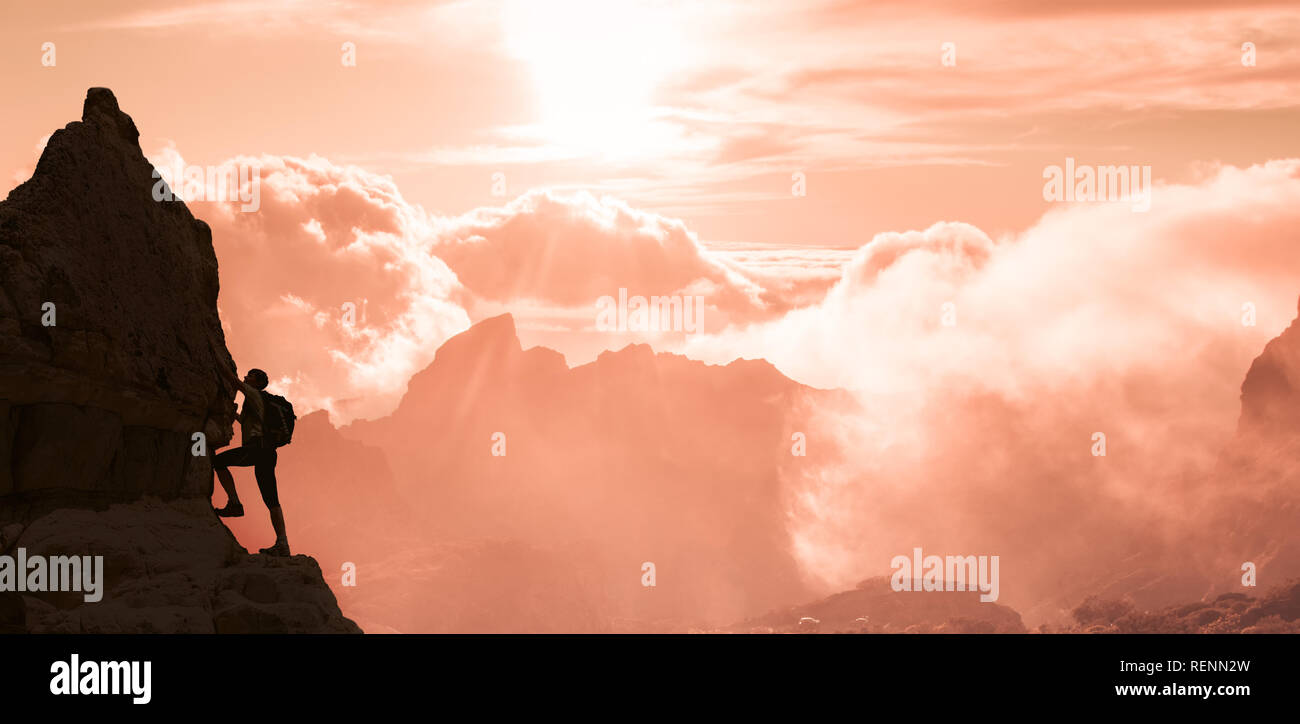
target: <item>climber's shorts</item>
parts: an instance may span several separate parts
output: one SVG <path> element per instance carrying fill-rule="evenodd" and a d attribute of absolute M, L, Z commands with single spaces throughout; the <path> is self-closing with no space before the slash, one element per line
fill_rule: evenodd
<path fill-rule="evenodd" d="M 278 457 L 277 450 L 272 447 L 261 447 L 260 440 L 254 439 L 241 446 L 221 452 L 214 458 L 213 469 L 225 469 L 231 467 L 253 467 L 257 483 L 263 500 L 268 508 L 274 508 L 279 506 L 275 468 Z"/>

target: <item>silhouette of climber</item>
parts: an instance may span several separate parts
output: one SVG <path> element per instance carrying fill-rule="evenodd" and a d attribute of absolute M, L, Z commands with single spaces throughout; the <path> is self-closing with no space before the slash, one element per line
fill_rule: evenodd
<path fill-rule="evenodd" d="M 267 374 L 259 369 L 249 369 L 242 382 L 231 369 L 219 363 L 218 368 L 223 378 L 244 393 L 244 402 L 238 417 L 241 429 L 241 446 L 218 453 L 213 460 L 214 472 L 228 497 L 226 506 L 215 511 L 219 517 L 239 517 L 245 515 L 229 467 L 253 467 L 260 493 L 269 511 L 272 525 L 276 535 L 276 541 L 272 546 L 260 549 L 260 553 L 275 556 L 291 556 L 286 534 L 283 512 L 279 502 L 275 472 L 278 455 L 275 447 L 263 439 L 263 428 L 265 405 L 260 393 L 270 383 Z"/>

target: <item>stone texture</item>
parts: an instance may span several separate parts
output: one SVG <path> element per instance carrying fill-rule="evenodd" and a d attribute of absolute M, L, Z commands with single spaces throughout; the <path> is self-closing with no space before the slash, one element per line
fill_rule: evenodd
<path fill-rule="evenodd" d="M 287 559 L 248 554 L 202 501 L 143 499 L 134 503 L 111 505 L 107 510 L 63 509 L 42 517 L 24 528 L 9 544 L 9 555 L 20 546 L 30 555 L 104 555 L 104 596 L 100 602 L 86 602 L 81 592 L 23 594 L 27 631 L 38 633 L 360 633 L 360 629 L 342 615 L 313 558 L 299 555 Z M 5 605 L 0 600 L 0 625 L 4 625 Z"/>
<path fill-rule="evenodd" d="M 222 387 L 216 365 L 232 365 L 217 312 L 218 268 L 209 228 L 178 201 L 154 200 L 155 172 L 140 150 L 137 129 L 108 89 L 90 89 L 81 119 L 52 134 L 32 178 L 12 191 L 0 207 L 0 554 L 104 556 L 105 589 L 102 601 L 87 602 L 81 592 L 0 593 L 0 632 L 174 633 L 179 632 L 361 633 L 343 614 L 313 558 L 250 556 L 211 510 L 211 459 L 191 454 L 194 432 L 205 432 L 209 453 L 230 442 L 235 411 L 233 395 Z M 46 303 L 54 304 L 55 325 L 42 324 Z"/>
<path fill-rule="evenodd" d="M 29 518 L 63 505 L 101 506 L 150 494 L 166 497 L 201 496 L 211 482 L 207 459 L 189 456 L 191 434 L 204 430 L 211 448 L 230 440 L 234 402 L 220 391 L 210 339 L 223 364 L 231 364 L 217 312 L 218 274 L 209 228 L 178 201 L 154 201 L 154 172 L 138 145 L 136 127 L 107 89 L 90 89 L 81 119 L 52 134 L 31 179 L 11 191 L 0 207 L 0 457 L 0 517 Z M 54 304 L 54 326 L 42 324 L 46 303 Z"/>

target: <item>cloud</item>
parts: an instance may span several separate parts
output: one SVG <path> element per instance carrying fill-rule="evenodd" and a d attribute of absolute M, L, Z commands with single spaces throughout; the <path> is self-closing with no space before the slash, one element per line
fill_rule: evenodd
<path fill-rule="evenodd" d="M 150 157 L 173 188 L 211 226 L 222 273 L 220 307 L 232 351 L 241 367 L 266 368 L 278 388 L 305 410 L 328 409 L 336 423 L 386 414 L 396 405 L 410 376 L 427 365 L 442 342 L 477 319 L 510 310 L 534 342 L 554 346 L 580 359 L 631 341 L 654 340 L 664 345 L 681 343 L 682 332 L 595 333 L 597 299 L 627 289 L 630 296 L 704 296 L 706 330 L 773 317 L 799 301 L 820 297 L 838 260 L 834 252 L 718 253 L 705 248 L 683 222 L 633 208 L 615 198 L 531 192 L 500 208 L 482 208 L 458 217 L 438 217 L 405 200 L 391 178 L 317 157 L 249 156 L 226 160 L 213 169 L 189 167 L 176 148 L 169 146 Z M 244 181 L 219 197 L 211 175 Z M 186 173 L 200 173 L 208 182 L 191 188 Z M 259 182 L 257 199 L 250 194 L 254 175 Z"/>
<path fill-rule="evenodd" d="M 16 184 L 21 184 L 25 182 L 33 175 L 36 164 L 39 160 L 50 138 L 50 134 L 46 134 L 39 139 L 35 145 L 34 150 L 34 154 L 30 163 L 20 168 L 14 172 L 12 178 Z"/>
<path fill-rule="evenodd" d="M 167 0 L 136 2 L 126 13 L 114 8 L 99 9 L 67 26 L 67 30 L 156 31 L 174 31 L 187 28 L 220 28 L 241 33 L 286 35 L 312 28 L 337 32 L 353 38 L 373 38 L 394 41 L 415 42 L 418 28 L 427 30 L 428 21 L 433 14 L 458 4 L 455 0 L 373 0 L 363 3 L 343 1 L 324 4 L 301 0 L 224 0 L 203 4 L 178 6 Z"/>
<path fill-rule="evenodd" d="M 763 288 L 763 298 L 769 302 L 770 312 L 774 315 L 819 302 L 841 276 L 843 266 L 854 257 L 856 250 L 807 246 L 782 246 L 769 244 L 711 243 L 707 246 L 712 254 L 737 268 Z"/>
<path fill-rule="evenodd" d="M 607 295 L 617 297 L 621 287 L 633 296 L 702 294 L 719 330 L 726 322 L 762 318 L 774 300 L 764 297 L 764 290 L 735 264 L 705 249 L 683 222 L 633 208 L 611 197 L 597 198 L 585 192 L 565 196 L 542 191 L 528 193 L 500 208 L 484 208 L 441 223 L 433 253 L 445 260 L 469 291 L 489 302 L 540 302 L 564 308 L 587 308 L 594 325 L 596 299 Z"/>
<path fill-rule="evenodd" d="M 384 414 L 394 407 L 411 375 L 428 364 L 441 343 L 470 324 L 462 302 L 466 293 L 446 265 L 427 252 L 434 235 L 434 222 L 420 207 L 406 202 L 390 178 L 336 165 L 320 157 L 261 156 L 229 159 L 217 167 L 222 173 L 252 168 L 260 182 L 258 210 L 247 213 L 240 198 L 215 199 L 211 187 L 187 200 L 194 213 L 211 225 L 221 273 L 220 313 L 227 326 L 227 341 L 241 370 L 256 366 L 268 371 L 275 387 L 303 410 L 328 409 L 336 422 Z M 167 178 L 185 163 L 177 151 L 170 147 L 150 158 Z"/>
<path fill-rule="evenodd" d="M 803 383 L 854 389 L 862 409 L 825 414 L 808 436 L 810 449 L 824 452 L 789 474 L 791 520 L 806 569 L 834 587 L 887 571 L 889 559 L 918 545 L 933 553 L 1002 555 L 1004 600 L 1040 620 L 1052 617 L 1050 599 L 1068 600 L 1098 581 L 1131 575 L 1144 563 L 1168 578 L 1216 575 L 1192 562 L 1209 559 L 1217 543 L 1198 529 L 1217 496 L 1234 494 L 1231 486 L 1209 474 L 1236 424 L 1240 384 L 1252 359 L 1294 316 L 1300 253 L 1293 236 L 1300 221 L 1300 160 L 1215 169 L 1196 184 L 1155 187 L 1151 211 L 1134 214 L 1125 203 L 1060 207 L 1023 233 L 995 240 L 970 225 L 943 222 L 923 231 L 879 234 L 861 249 L 823 301 L 772 321 L 693 340 L 687 354 L 711 361 L 763 356 Z M 1093 456 L 1096 432 L 1107 435 L 1107 456 Z M 1242 325 L 1247 303 L 1257 311 L 1257 326 Z"/>
<path fill-rule="evenodd" d="M 1285 7 L 1285 0 L 1256 0 L 1252 2 L 1235 2 L 1228 0 L 1148 0 L 1140 2 L 1108 0 L 1075 4 L 1047 4 L 1024 0 L 966 3 L 955 7 L 949 3 L 937 2 L 889 2 L 866 5 L 848 0 L 836 0 L 823 5 L 817 17 L 825 23 L 859 22 L 891 13 L 904 6 L 909 10 L 944 16 L 955 14 L 970 17 L 985 17 L 1011 20 L 1033 18 L 1067 16 L 1131 16 L 1137 14 L 1182 14 L 1212 11 L 1237 11 L 1245 9 L 1260 10 Z"/>

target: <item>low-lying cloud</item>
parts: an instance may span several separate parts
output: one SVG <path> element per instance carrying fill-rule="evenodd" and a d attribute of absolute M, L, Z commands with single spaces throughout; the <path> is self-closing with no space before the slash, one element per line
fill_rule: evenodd
<path fill-rule="evenodd" d="M 770 317 L 782 310 L 779 294 L 768 294 L 739 263 L 706 249 L 681 221 L 635 209 L 613 198 L 531 192 L 497 208 L 482 208 L 458 217 L 439 217 L 404 199 L 391 178 L 316 157 L 263 156 L 228 159 L 210 177 L 247 178 L 250 167 L 261 185 L 253 202 L 247 188 L 233 189 L 220 199 L 212 191 L 187 203 L 211 225 L 222 274 L 221 310 L 230 346 L 241 366 L 266 368 L 276 386 L 306 410 L 327 409 L 336 423 L 384 415 L 395 407 L 411 375 L 428 365 L 441 343 L 474 321 L 509 309 L 536 328 L 558 314 L 555 345 L 562 348 L 572 332 L 586 336 L 592 349 L 621 346 L 614 337 L 595 334 L 598 299 L 626 289 L 629 295 L 702 296 L 705 330 Z M 165 177 L 187 167 L 177 151 L 170 146 L 152 158 Z M 172 190 L 184 197 L 185 183 L 172 183 Z"/>
<path fill-rule="evenodd" d="M 1022 234 L 994 240 L 970 225 L 942 222 L 922 231 L 880 234 L 863 247 L 822 302 L 767 323 L 691 341 L 687 353 L 714 362 L 741 356 L 766 358 L 802 383 L 855 390 L 862 410 L 824 416 L 819 429 L 809 431 L 809 462 L 791 471 L 789 507 L 799 554 L 808 572 L 832 589 L 887 570 L 889 559 L 918 545 L 941 554 L 1002 555 L 1004 600 L 1040 620 L 1060 615 L 1046 600 L 1079 600 L 1088 586 L 1147 571 L 1134 587 L 1197 576 L 1220 581 L 1235 571 L 1189 570 L 1185 564 L 1216 543 L 1197 530 L 1215 496 L 1232 493 L 1229 482 L 1207 478 L 1214 461 L 1236 426 L 1240 383 L 1254 355 L 1294 317 L 1300 264 L 1300 161 L 1280 161 L 1252 167 L 1216 169 L 1197 185 L 1157 187 L 1151 212 L 1135 215 L 1123 204 L 1070 206 L 1051 212 Z M 1098 432 L 1106 434 L 1106 456 L 1094 456 Z M 1242 324 L 1250 309 L 1257 325 Z"/>
<path fill-rule="evenodd" d="M 471 324 L 462 302 L 466 294 L 450 268 L 426 251 L 434 233 L 433 222 L 421 208 L 405 201 L 391 179 L 314 156 L 306 159 L 265 155 L 232 159 L 221 166 L 255 166 L 260 184 L 260 203 L 255 212 L 242 212 L 240 200 L 189 202 L 196 214 L 210 223 L 221 270 L 220 309 L 229 344 L 242 371 L 254 366 L 267 370 L 274 386 L 304 410 L 327 409 L 339 420 L 382 415 L 394 407 L 411 375 L 426 366 L 440 343 Z M 152 159 L 162 171 L 180 166 L 172 148 Z"/>
<path fill-rule="evenodd" d="M 448 263 L 467 287 L 486 300 L 505 302 L 530 300 L 558 306 L 594 308 L 596 298 L 617 294 L 620 287 L 644 295 L 703 294 L 708 305 L 729 320 L 751 320 L 762 314 L 767 305 L 761 298 L 763 289 L 727 260 L 706 250 L 682 221 L 632 208 L 620 200 L 580 192 L 566 197 L 543 191 L 527 193 L 502 207 L 480 209 L 443 223 L 433 252 Z"/>

